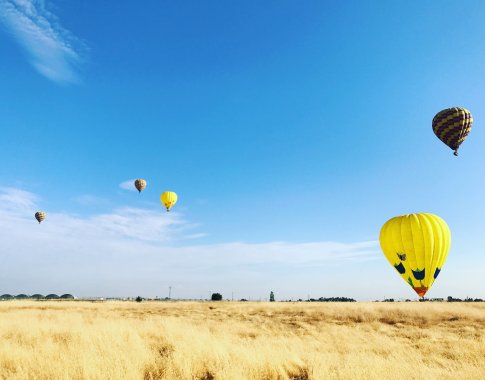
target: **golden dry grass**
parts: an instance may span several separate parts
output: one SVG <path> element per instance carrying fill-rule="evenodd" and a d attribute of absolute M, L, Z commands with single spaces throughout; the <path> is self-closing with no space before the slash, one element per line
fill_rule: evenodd
<path fill-rule="evenodd" d="M 148 302 L 139 304 L 128 302 L 106 302 L 102 303 L 13 301 L 0 303 L 0 378 L 5 379 L 219 379 L 425 379 L 485 379 L 485 304 L 427 303 L 359 303 L 347 304 L 191 302 Z"/>

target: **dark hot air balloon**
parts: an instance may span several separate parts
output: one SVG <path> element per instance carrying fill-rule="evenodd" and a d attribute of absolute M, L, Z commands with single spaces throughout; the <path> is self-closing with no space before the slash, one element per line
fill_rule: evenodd
<path fill-rule="evenodd" d="M 145 189 L 147 184 L 145 180 L 143 179 L 136 179 L 134 182 L 134 184 L 136 188 L 139 192 L 139 193 Z"/>
<path fill-rule="evenodd" d="M 457 107 L 456 107 L 443 110 L 436 114 L 432 121 L 432 127 L 435 134 L 439 139 L 453 150 L 455 156 L 458 156 L 458 151 L 459 147 L 466 138 L 470 131 L 473 123 L 473 117 L 468 109 Z"/>
<path fill-rule="evenodd" d="M 37 212 L 36 211 L 35 216 L 36 220 L 40 223 L 39 224 L 45 219 L 46 215 L 46 213 L 41 211 Z"/>

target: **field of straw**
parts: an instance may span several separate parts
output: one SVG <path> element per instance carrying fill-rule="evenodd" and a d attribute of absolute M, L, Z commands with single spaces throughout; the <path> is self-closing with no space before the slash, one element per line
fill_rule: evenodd
<path fill-rule="evenodd" d="M 0 301 L 0 379 L 204 379 L 407 379 L 485 379 L 485 304 L 481 303 L 275 303 L 225 302 L 70 302 Z"/>

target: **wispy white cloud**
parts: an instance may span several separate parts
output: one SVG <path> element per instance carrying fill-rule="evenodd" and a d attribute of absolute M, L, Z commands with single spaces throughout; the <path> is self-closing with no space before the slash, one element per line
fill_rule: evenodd
<path fill-rule="evenodd" d="M 355 243 L 321 242 L 305 243 L 273 242 L 262 243 L 228 242 L 217 244 L 194 244 L 194 240 L 203 236 L 203 232 L 193 231 L 196 227 L 177 212 L 166 213 L 158 210 L 128 207 L 119 207 L 107 213 L 100 213 L 85 217 L 65 213 L 47 212 L 47 219 L 40 225 L 34 220 L 31 211 L 36 209 L 39 197 L 27 191 L 10 188 L 0 188 L 0 249 L 3 266 L 11 269 L 0 274 L 2 284 L 8 284 L 4 292 L 69 292 L 81 295 L 122 295 L 151 294 L 163 284 L 179 284 L 179 294 L 186 297 L 197 296 L 201 287 L 208 286 L 222 288 L 231 286 L 252 293 L 257 288 L 264 288 L 269 280 L 275 286 L 289 286 L 285 276 L 296 276 L 299 282 L 291 285 L 296 293 L 313 277 L 304 274 L 311 273 L 320 280 L 321 275 L 315 275 L 315 271 L 322 272 L 342 265 L 350 271 L 352 266 L 358 267 L 379 257 L 378 245 L 375 241 Z M 333 276 L 346 276 L 343 272 L 335 272 Z"/>
<path fill-rule="evenodd" d="M 158 207 L 151 208 L 118 207 L 108 212 L 83 217 L 70 213 L 61 213 L 47 210 L 47 218 L 39 225 L 33 216 L 41 201 L 39 196 L 28 191 L 9 187 L 0 187 L 0 249 L 2 268 L 0 279 L 3 293 L 70 293 L 80 296 L 165 296 L 168 286 L 172 286 L 172 297 L 207 298 L 211 291 L 219 291 L 227 298 L 234 290 L 235 298 L 266 298 L 272 289 L 279 299 L 330 296 L 347 296 L 365 300 L 388 298 L 414 298 L 413 291 L 405 284 L 383 257 L 377 241 L 347 243 L 323 241 L 306 243 L 278 242 L 224 242 L 217 244 L 197 244 L 195 239 L 203 237 L 203 232 L 177 212 L 166 213 Z M 464 263 L 447 266 L 440 281 L 432 288 L 433 296 L 466 296 L 469 289 L 483 293 L 483 286 L 479 281 L 483 260 L 478 260 L 472 269 Z"/>
<path fill-rule="evenodd" d="M 137 208 L 123 207 L 115 210 L 111 213 L 96 215 L 88 219 L 88 223 L 95 225 L 98 231 L 103 231 L 104 237 L 109 239 L 124 238 L 129 238 L 139 242 L 143 242 L 166 243 L 172 241 L 175 237 L 182 238 L 181 232 L 185 229 L 190 227 L 188 222 L 182 219 L 179 214 L 174 212 L 164 215 L 161 209 L 156 211 Z"/>
<path fill-rule="evenodd" d="M 101 205 L 105 205 L 109 204 L 109 200 L 90 194 L 83 194 L 72 198 L 73 201 L 82 205 L 89 206 Z"/>
<path fill-rule="evenodd" d="M 195 226 L 185 221 L 178 212 L 165 213 L 161 208 L 156 210 L 128 207 L 118 207 L 108 213 L 98 213 L 85 218 L 72 214 L 51 212 L 46 209 L 47 217 L 42 225 L 44 234 L 51 234 L 58 239 L 64 239 L 68 236 L 79 236 L 80 240 L 89 239 L 95 239 L 99 242 L 109 242 L 119 239 L 130 239 L 140 242 L 165 243 L 169 242 L 174 238 L 183 239 L 183 231 L 190 230 Z M 0 212 L 4 217 L 0 219 L 0 226 L 13 232 L 19 236 L 26 236 L 36 238 L 38 229 L 32 227 L 33 215 L 38 209 L 39 196 L 25 190 L 7 187 L 0 187 Z M 25 234 L 27 231 L 33 235 Z"/>
<path fill-rule="evenodd" d="M 184 238 L 189 239 L 197 239 L 207 236 L 207 234 L 205 233 L 197 233 L 189 235 L 188 235 Z"/>
<path fill-rule="evenodd" d="M 16 213 L 29 211 L 33 211 L 35 208 L 36 202 L 38 202 L 39 198 L 38 196 L 30 192 L 20 189 L 9 187 L 0 187 L 0 205 L 4 212 L 16 212 Z"/>
<path fill-rule="evenodd" d="M 133 191 L 137 191 L 137 190 L 134 185 L 134 183 L 135 179 L 131 179 L 126 181 L 125 181 L 119 184 L 119 187 L 125 190 Z"/>
<path fill-rule="evenodd" d="M 25 49 L 30 57 L 31 63 L 37 71 L 49 79 L 59 83 L 75 83 L 80 81 L 76 70 L 81 61 L 81 52 L 85 50 L 84 44 L 70 32 L 61 25 L 55 15 L 48 11 L 43 0 L 0 0 L 0 21 L 13 35 L 16 39 Z"/>

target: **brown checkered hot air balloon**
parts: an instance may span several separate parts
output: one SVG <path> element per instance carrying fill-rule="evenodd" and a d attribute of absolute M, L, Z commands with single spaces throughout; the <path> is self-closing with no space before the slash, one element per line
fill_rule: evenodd
<path fill-rule="evenodd" d="M 473 121 L 473 118 L 469 110 L 459 107 L 454 107 L 443 110 L 436 114 L 432 122 L 432 127 L 435 134 L 441 141 L 454 150 L 454 155 L 458 157 L 458 149 L 469 133 L 471 129 Z"/>
<path fill-rule="evenodd" d="M 139 192 L 139 193 L 145 189 L 146 187 L 146 181 L 143 179 L 136 179 L 134 182 L 134 184 L 136 188 Z"/>
<path fill-rule="evenodd" d="M 39 224 L 45 219 L 46 215 L 46 213 L 41 211 L 37 212 L 36 211 L 35 216 L 36 220 L 40 223 Z"/>

